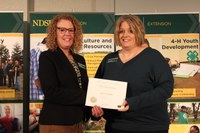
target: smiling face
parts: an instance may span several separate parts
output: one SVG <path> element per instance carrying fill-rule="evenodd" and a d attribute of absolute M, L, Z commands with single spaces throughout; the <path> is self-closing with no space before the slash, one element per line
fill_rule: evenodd
<path fill-rule="evenodd" d="M 74 27 L 71 21 L 63 19 L 61 19 L 57 24 L 57 39 L 58 47 L 63 50 L 65 51 L 69 51 L 74 42 Z"/>
<path fill-rule="evenodd" d="M 129 38 L 130 39 L 129 42 L 132 41 L 132 45 L 135 46 L 139 46 L 143 45 L 145 41 L 144 42 L 145 36 L 145 30 L 144 25 L 140 18 L 138 16 L 134 15 L 121 15 L 117 20 L 115 26 L 114 35 L 115 39 L 115 43 L 116 45 L 121 47 L 122 45 L 127 46 L 123 44 L 125 44 L 125 39 L 123 41 L 123 38 Z M 128 39 L 127 40 L 128 43 Z M 131 44 L 130 42 L 129 44 Z"/>
<path fill-rule="evenodd" d="M 188 133 L 199 133 L 199 128 L 197 126 L 193 126 L 190 128 L 190 132 Z"/>
<path fill-rule="evenodd" d="M 10 112 L 11 114 L 10 109 L 7 105 L 4 109 L 5 113 L 6 116 L 10 116 Z"/>
<path fill-rule="evenodd" d="M 119 40 L 123 48 L 131 48 L 135 46 L 136 46 L 135 35 L 133 30 L 126 21 L 125 21 L 121 23 L 119 30 Z"/>

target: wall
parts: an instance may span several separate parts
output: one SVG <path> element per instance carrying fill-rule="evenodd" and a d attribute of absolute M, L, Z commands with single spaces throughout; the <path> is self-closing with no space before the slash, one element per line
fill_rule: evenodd
<path fill-rule="evenodd" d="M 160 13 L 181 12 L 200 12 L 200 0 L 170 0 L 166 1 L 162 0 L 112 0 L 60 0 L 5 0 L 0 0 L 0 7 L 1 11 L 24 11 L 24 20 L 27 21 L 29 16 L 28 17 L 28 12 L 32 11 L 39 12 L 107 12 L 126 13 Z"/>
<path fill-rule="evenodd" d="M 162 13 L 179 12 L 200 12 L 200 0 L 166 0 L 168 1 L 160 0 L 126 0 L 120 1 L 122 0 L 116 0 L 115 3 L 115 11 L 118 13 L 123 13 L 121 12 L 132 13 L 130 12 L 138 13 Z"/>

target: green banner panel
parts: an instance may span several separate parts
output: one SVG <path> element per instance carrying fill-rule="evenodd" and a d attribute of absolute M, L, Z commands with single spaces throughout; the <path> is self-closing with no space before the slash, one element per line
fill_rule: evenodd
<path fill-rule="evenodd" d="M 0 23 L 1 27 L 0 29 L 0 33 L 22 33 L 23 29 L 23 13 L 7 13 L 1 12 L 0 15 L 1 20 Z"/>
<path fill-rule="evenodd" d="M 145 27 L 147 35 L 148 34 L 165 34 L 182 33 L 199 33 L 199 14 L 154 14 L 148 15 L 137 15 L 143 20 Z M 116 15 L 115 18 L 118 19 L 120 15 Z"/>
<path fill-rule="evenodd" d="M 70 14 L 75 16 L 80 22 L 82 25 L 84 34 L 85 33 L 113 33 L 114 29 L 114 14 L 110 14 L 90 13 L 70 13 Z M 30 33 L 46 33 L 47 26 L 48 26 L 51 20 L 57 13 L 31 13 L 30 16 L 31 20 L 30 21 Z"/>

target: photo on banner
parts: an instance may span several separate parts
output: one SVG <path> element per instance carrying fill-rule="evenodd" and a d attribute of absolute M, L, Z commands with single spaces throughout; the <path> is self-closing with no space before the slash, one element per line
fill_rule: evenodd
<path fill-rule="evenodd" d="M 23 96 L 23 89 L 24 91 L 23 82 L 24 82 L 23 77 L 24 72 L 23 69 L 23 50 L 24 44 L 23 39 L 24 41 L 23 34 L 23 12 L 19 12 L 15 11 L 17 12 L 0 12 L 0 19 L 1 17 L 0 26 L 0 102 L 1 100 L 0 107 L 0 132 L 5 133 L 10 132 L 14 132 L 23 133 L 23 102 L 22 104 Z"/>
<path fill-rule="evenodd" d="M 168 111 L 170 119 L 170 123 L 173 124 L 198 124 L 196 125 L 200 124 L 200 119 L 197 117 L 199 117 L 200 107 L 200 102 L 170 102 L 168 106 Z"/>
<path fill-rule="evenodd" d="M 3 133 L 12 133 L 16 132 L 19 133 L 23 133 L 23 104 L 19 103 L 2 103 L 4 104 L 0 104 L 0 132 Z"/>
<path fill-rule="evenodd" d="M 43 103 L 42 105 L 42 103 L 30 103 L 29 108 L 29 113 L 30 111 L 29 118 L 29 132 L 34 133 L 39 133 L 39 115 L 42 108 Z"/>
<path fill-rule="evenodd" d="M 23 96 L 23 44 L 23 13 L 21 12 L 0 12 L 0 18 L 2 18 L 0 22 L 0 99 L 3 100 L 22 100 Z"/>

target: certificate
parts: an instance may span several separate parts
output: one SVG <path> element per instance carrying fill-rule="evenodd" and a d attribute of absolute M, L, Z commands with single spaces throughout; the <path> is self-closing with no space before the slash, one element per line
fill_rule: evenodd
<path fill-rule="evenodd" d="M 121 107 L 121 105 L 125 99 L 126 95 L 127 87 L 127 82 L 118 81 L 102 79 L 94 78 L 89 78 L 89 82 L 88 87 L 86 99 L 86 106 L 92 106 L 96 105 L 101 107 L 104 108 L 113 109 L 117 109 Z"/>

